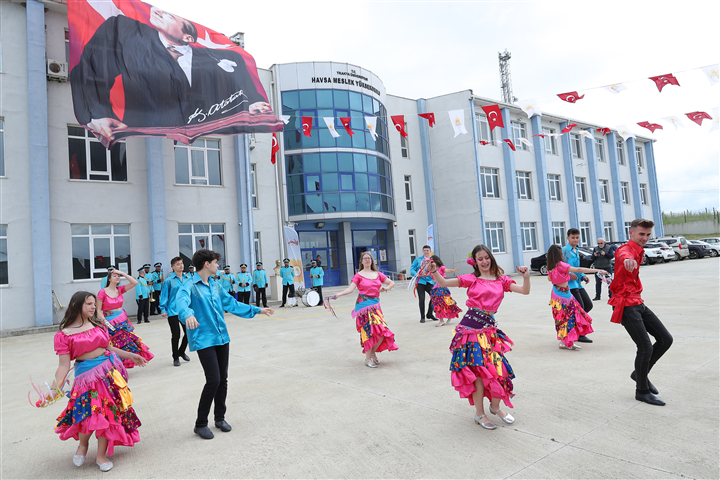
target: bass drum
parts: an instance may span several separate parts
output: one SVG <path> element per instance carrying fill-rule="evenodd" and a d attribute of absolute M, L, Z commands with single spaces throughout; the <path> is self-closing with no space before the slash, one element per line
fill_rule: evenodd
<path fill-rule="evenodd" d="M 317 291 L 313 290 L 306 290 L 302 297 L 302 301 L 305 306 L 309 307 L 313 307 L 319 305 L 320 301 L 321 301 L 320 296 Z"/>

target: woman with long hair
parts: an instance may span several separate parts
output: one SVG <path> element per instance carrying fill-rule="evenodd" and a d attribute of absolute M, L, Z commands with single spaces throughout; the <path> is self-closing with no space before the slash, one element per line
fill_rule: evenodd
<path fill-rule="evenodd" d="M 523 286 L 518 286 L 515 281 L 504 275 L 503 269 L 499 267 L 490 249 L 484 245 L 476 245 L 467 261 L 473 268 L 473 273 L 459 276 L 453 279 L 447 279 L 440 275 L 435 265 L 431 264 L 433 278 L 440 287 L 459 287 L 467 289 L 468 299 L 466 303 L 468 310 L 457 327 L 449 350 L 453 355 L 450 367 L 452 384 L 462 398 L 468 398 L 470 404 L 476 406 L 475 422 L 484 428 L 491 430 L 497 428 L 486 416 L 483 405 L 485 396 L 490 400 L 490 412 L 509 425 L 515 422 L 514 417 L 500 408 L 501 399 L 508 407 L 513 408 L 510 398 L 514 396 L 512 380 L 515 376 L 509 363 L 505 357 L 505 353 L 511 350 L 512 341 L 499 329 L 494 316 L 502 301 L 506 292 L 514 292 L 526 295 L 530 292 L 529 270 L 527 266 L 516 267 L 516 271 L 523 276 Z"/>
<path fill-rule="evenodd" d="M 138 428 L 141 424 L 132 407 L 132 395 L 127 385 L 127 372 L 120 358 L 143 367 L 147 362 L 141 355 L 121 350 L 110 345 L 107 329 L 103 322 L 96 314 L 96 298 L 92 293 L 80 291 L 74 294 L 68 304 L 65 315 L 54 338 L 54 348 L 60 359 L 51 390 L 55 391 L 62 388 L 71 369 L 71 362 L 75 360 L 73 384 L 66 409 L 58 418 L 55 430 L 63 441 L 72 438 L 80 442 L 72 461 L 78 467 L 84 464 L 88 450 L 90 438 L 94 432 L 98 442 L 96 463 L 103 472 L 111 470 L 113 463 L 106 457 L 113 454 L 115 445 L 132 446 L 139 441 Z"/>
<path fill-rule="evenodd" d="M 390 351 L 399 349 L 394 340 L 394 334 L 387 327 L 379 302 L 379 293 L 391 290 L 396 284 L 378 270 L 373 258 L 369 252 L 362 252 L 360 260 L 359 271 L 352 279 L 348 288 L 330 298 L 334 299 L 351 293 L 357 288 L 359 293 L 352 316 L 356 321 L 356 327 L 361 336 L 361 345 L 365 354 L 365 365 L 371 368 L 376 368 L 379 364 L 376 354 L 386 350 Z"/>
<path fill-rule="evenodd" d="M 150 361 L 154 356 L 143 342 L 141 338 L 134 333 L 134 328 L 128 317 L 123 305 L 123 295 L 134 288 L 138 284 L 138 280 L 128 275 L 124 272 L 116 268 L 108 273 L 107 286 L 98 292 L 96 309 L 101 320 L 107 321 L 109 325 L 110 342 L 113 347 L 142 356 L 145 360 Z M 126 359 L 122 362 L 126 368 L 134 368 L 135 362 Z M 128 281 L 129 285 L 119 285 L 122 276 Z"/>
<path fill-rule="evenodd" d="M 548 279 L 553 285 L 550 302 L 560 349 L 576 350 L 582 348 L 575 344 L 580 336 L 588 335 L 594 331 L 592 327 L 592 319 L 570 292 L 568 282 L 570 278 L 569 273 L 599 273 L 608 274 L 605 270 L 570 266 L 564 259 L 562 248 L 557 245 L 552 245 L 547 252 L 547 259 Z"/>
<path fill-rule="evenodd" d="M 458 318 L 460 312 L 462 312 L 446 287 L 441 287 L 436 283 L 429 292 L 434 312 L 440 321 L 434 326 L 439 327 L 450 323 L 453 318 Z M 433 255 L 431 259 L 437 267 L 437 272 L 444 277 L 447 272 L 456 273 L 459 267 L 452 269 L 447 269 L 444 265 L 442 261 L 437 255 Z"/>

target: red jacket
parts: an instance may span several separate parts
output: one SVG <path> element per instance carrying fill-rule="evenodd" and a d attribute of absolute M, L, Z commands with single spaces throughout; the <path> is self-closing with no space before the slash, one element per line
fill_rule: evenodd
<path fill-rule="evenodd" d="M 615 307 L 611 320 L 614 323 L 621 323 L 624 309 L 625 306 L 632 306 L 639 305 L 643 303 L 641 296 L 642 290 L 642 284 L 639 277 L 639 268 L 644 255 L 644 249 L 631 239 L 627 244 L 623 245 L 616 250 L 615 255 L 615 273 L 614 278 L 609 287 L 612 296 L 607 303 Z M 634 259 L 637 263 L 637 267 L 632 272 L 627 270 L 623 264 L 626 259 Z"/>

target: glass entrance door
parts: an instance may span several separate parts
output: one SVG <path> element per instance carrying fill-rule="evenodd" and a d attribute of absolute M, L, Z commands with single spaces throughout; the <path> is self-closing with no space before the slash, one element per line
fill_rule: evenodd
<path fill-rule="evenodd" d="M 389 268 L 387 244 L 387 234 L 386 230 L 357 230 L 353 232 L 353 242 L 354 268 L 358 270 L 361 254 L 366 251 L 372 255 L 379 269 L 384 272 L 388 272 Z"/>
<path fill-rule="evenodd" d="M 338 248 L 337 241 L 337 232 L 333 231 L 309 232 L 298 231 L 301 250 L 301 254 L 304 273 L 304 278 L 306 289 L 313 285 L 309 275 L 312 260 L 316 260 L 318 264 L 324 271 L 323 286 L 336 286 L 341 285 Z"/>

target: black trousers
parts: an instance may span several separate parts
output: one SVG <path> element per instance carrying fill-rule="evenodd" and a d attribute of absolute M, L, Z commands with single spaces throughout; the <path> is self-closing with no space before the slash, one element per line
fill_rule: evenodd
<path fill-rule="evenodd" d="M 604 282 L 596 275 L 595 274 L 596 292 L 596 298 L 601 298 L 602 286 Z M 613 272 L 613 266 L 611 265 L 607 267 L 598 267 L 596 268 L 601 268 L 605 270 L 610 274 L 614 273 Z M 608 298 L 612 298 L 612 295 L 608 288 Z"/>
<path fill-rule="evenodd" d="M 136 300 L 138 306 L 137 315 L 137 323 L 141 323 L 143 315 L 146 321 L 148 321 L 149 299 L 140 297 L 142 298 Z"/>
<path fill-rule="evenodd" d="M 210 347 L 198 350 L 197 353 L 205 374 L 206 382 L 202 391 L 199 403 L 197 417 L 194 427 L 204 427 L 208 425 L 208 418 L 211 406 L 214 402 L 214 422 L 224 421 L 226 409 L 227 385 L 229 353 L 229 343 L 223 345 Z"/>
<path fill-rule="evenodd" d="M 283 307 L 286 303 L 288 292 L 290 293 L 291 298 L 295 296 L 295 291 L 294 284 L 292 285 L 283 285 L 282 302 Z"/>
<path fill-rule="evenodd" d="M 622 324 L 637 347 L 637 352 L 635 360 L 636 388 L 640 393 L 649 393 L 648 381 L 647 377 L 650 370 L 665 352 L 669 349 L 673 342 L 673 338 L 659 319 L 645 304 L 634 306 L 626 306 L 623 311 Z M 652 345 L 649 335 L 655 337 L 655 343 Z"/>
<path fill-rule="evenodd" d="M 238 294 L 238 301 L 249 305 L 250 303 L 250 296 L 251 292 L 249 291 L 245 292 L 239 291 Z"/>
<path fill-rule="evenodd" d="M 430 290 L 434 287 L 430 284 L 422 284 L 418 283 L 417 287 L 417 291 L 419 302 L 419 306 L 421 318 L 425 318 L 425 293 L 427 292 L 429 301 L 428 305 L 427 314 L 430 317 L 434 316 L 433 313 L 433 309 L 430 295 L 429 294 Z"/>
<path fill-rule="evenodd" d="M 584 288 L 570 289 L 571 294 L 573 295 L 585 312 L 588 313 L 593 309 L 593 305 L 592 301 L 588 295 Z"/>
<path fill-rule="evenodd" d="M 181 322 L 179 320 L 177 315 L 175 316 L 169 316 L 168 321 L 171 331 L 171 346 L 173 359 L 178 360 L 181 355 L 185 354 L 188 343 L 187 338 L 186 326 Z M 184 335 L 182 340 L 180 343 L 180 332 L 181 328 Z"/>
<path fill-rule="evenodd" d="M 155 301 L 156 302 L 149 302 L 150 310 L 149 314 L 152 315 L 160 315 L 159 303 L 161 291 L 159 290 L 155 290 L 153 294 Z"/>
<path fill-rule="evenodd" d="M 315 286 L 311 288 L 316 291 L 317 291 L 320 297 L 320 301 L 317 306 L 323 306 L 323 301 L 322 286 Z"/>
<path fill-rule="evenodd" d="M 267 303 L 266 292 L 266 287 L 262 287 L 264 288 L 257 288 L 256 292 L 256 306 L 260 307 L 261 299 L 264 308 L 268 307 Z"/>
<path fill-rule="evenodd" d="M 237 296 L 235 291 L 233 290 L 229 290 L 228 293 L 229 295 L 237 300 L 238 300 L 238 296 Z"/>

